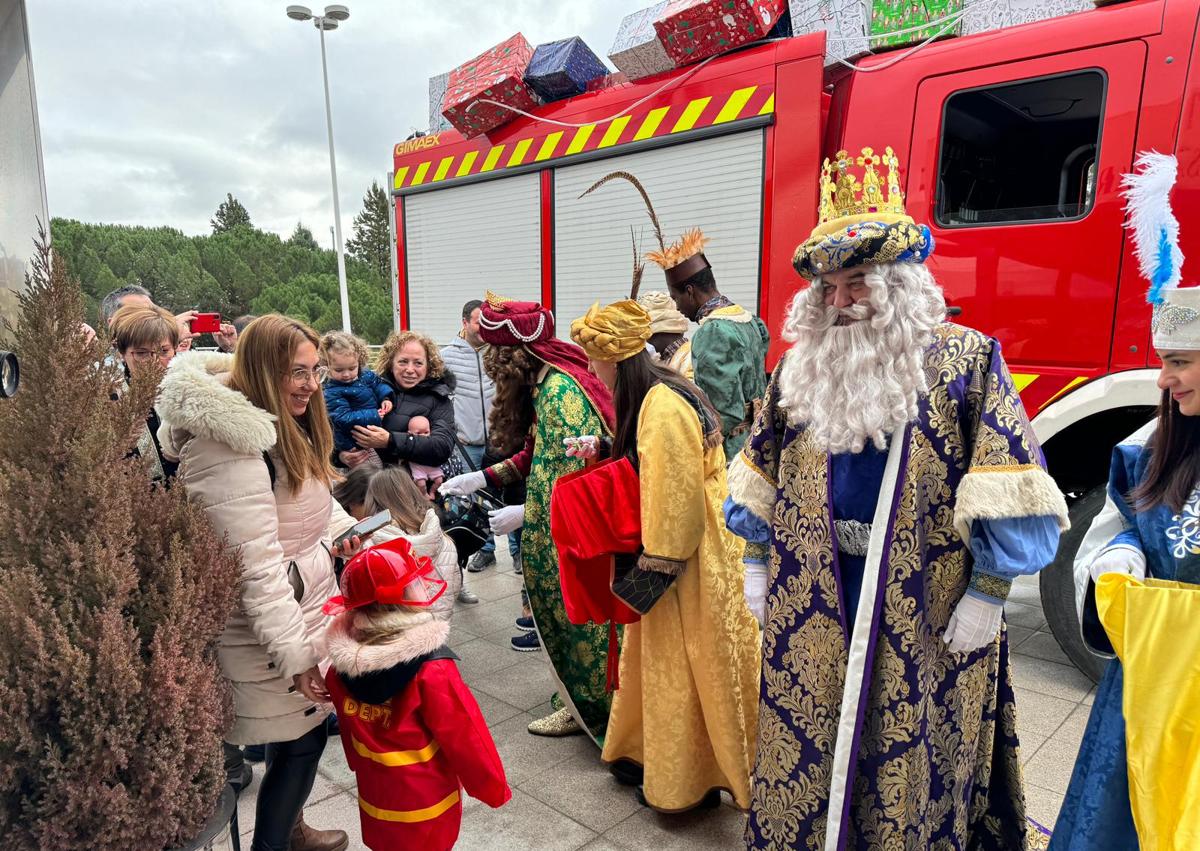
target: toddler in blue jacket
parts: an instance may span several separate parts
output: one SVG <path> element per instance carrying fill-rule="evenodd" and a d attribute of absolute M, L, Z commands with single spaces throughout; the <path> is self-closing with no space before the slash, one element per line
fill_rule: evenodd
<path fill-rule="evenodd" d="M 365 342 L 357 336 L 344 332 L 337 331 L 325 334 L 321 339 L 320 358 L 329 371 L 324 388 L 324 397 L 334 436 L 335 446 L 338 452 L 358 449 L 351 432 L 355 426 L 382 426 L 382 420 L 393 407 L 394 390 L 374 372 L 367 368 L 368 350 Z"/>

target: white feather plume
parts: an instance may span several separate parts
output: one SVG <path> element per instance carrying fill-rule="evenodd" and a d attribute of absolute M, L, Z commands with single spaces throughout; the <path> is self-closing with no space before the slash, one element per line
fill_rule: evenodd
<path fill-rule="evenodd" d="M 1125 225 L 1132 235 L 1141 274 L 1151 283 L 1147 298 L 1153 305 L 1162 301 L 1162 290 L 1176 288 L 1181 278 L 1181 269 L 1184 258 L 1178 246 L 1179 224 L 1170 206 L 1170 194 L 1177 176 L 1177 159 L 1173 156 L 1150 151 L 1140 153 L 1135 160 L 1135 173 L 1124 175 L 1122 181 L 1127 217 Z"/>

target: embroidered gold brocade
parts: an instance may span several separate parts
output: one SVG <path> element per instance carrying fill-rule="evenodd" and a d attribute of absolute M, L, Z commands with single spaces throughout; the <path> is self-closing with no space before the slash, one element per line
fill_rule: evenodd
<path fill-rule="evenodd" d="M 743 601 L 742 543 L 725 529 L 722 508 L 727 490 L 723 448 L 703 449 L 700 422 L 694 410 L 675 392 L 661 385 L 648 393 L 639 416 L 638 436 L 643 543 L 647 552 L 686 564 L 684 570 L 647 615 L 625 628 L 620 661 L 620 689 L 614 694 L 603 754 L 605 762 L 629 759 L 645 767 L 644 794 L 651 805 L 664 811 L 693 807 L 712 788 L 728 789 L 740 807 L 748 808 L 756 732 L 760 658 L 758 627 Z"/>
<path fill-rule="evenodd" d="M 859 775 L 853 789 L 847 848 L 922 849 L 953 846 L 929 840 L 950 819 L 959 838 L 974 830 L 980 848 L 1002 848 L 1019 828 L 984 818 L 990 794 L 1010 798 L 1023 820 L 1023 792 L 1016 748 L 1004 748 L 1003 766 L 992 770 L 992 744 L 998 735 L 1015 740 L 1016 726 L 1011 704 L 998 704 L 996 684 L 1001 663 L 999 638 L 971 665 L 947 651 L 941 635 L 970 578 L 969 556 L 954 528 L 954 494 L 948 485 L 948 458 L 963 472 L 972 464 L 1015 464 L 1006 440 L 1003 451 L 980 424 L 984 405 L 1028 450 L 1032 434 L 1011 384 L 987 380 L 993 342 L 981 334 L 947 324 L 925 365 L 930 385 L 925 429 L 912 429 L 888 551 L 881 615 L 889 628 L 877 642 L 860 750 L 883 760 L 873 788 Z M 800 835 L 801 823 L 827 807 L 832 757 L 847 661 L 846 638 L 838 621 L 810 611 L 816 597 L 838 611 L 827 509 L 827 458 L 801 432 L 780 448 L 786 425 L 776 403 L 773 380 L 746 449 L 746 462 L 781 489 L 775 512 L 763 653 L 772 660 L 783 642 L 783 664 L 765 666 L 753 800 L 760 849 L 824 848 L 825 819 L 813 820 L 808 835 Z M 798 574 L 781 579 L 781 546 L 799 566 Z M 1041 841 L 1030 828 L 1031 848 Z"/>

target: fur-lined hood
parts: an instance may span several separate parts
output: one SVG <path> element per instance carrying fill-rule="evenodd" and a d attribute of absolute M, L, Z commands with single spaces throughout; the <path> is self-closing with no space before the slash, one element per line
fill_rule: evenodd
<path fill-rule="evenodd" d="M 437 650 L 445 643 L 449 632 L 449 623 L 435 619 L 427 612 L 395 614 L 397 628 L 395 636 L 387 641 L 374 644 L 363 644 L 357 639 L 354 621 L 360 614 L 352 610 L 338 616 L 329 627 L 326 634 L 330 658 L 335 669 L 342 675 L 355 677 L 386 670 Z M 418 620 L 416 624 L 406 625 L 413 620 Z"/>
<path fill-rule="evenodd" d="M 160 386 L 156 408 L 163 422 L 160 436 L 176 441 L 173 434 L 176 430 L 225 444 L 238 453 L 255 454 L 270 449 L 276 442 L 275 416 L 256 406 L 241 393 L 227 386 L 228 375 L 232 368 L 233 356 L 225 353 L 190 351 L 176 356 L 172 361 Z"/>

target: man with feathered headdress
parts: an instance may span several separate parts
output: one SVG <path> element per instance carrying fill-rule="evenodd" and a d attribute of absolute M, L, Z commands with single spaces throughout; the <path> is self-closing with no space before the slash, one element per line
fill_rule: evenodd
<path fill-rule="evenodd" d="M 1026 848 L 1032 835 L 1025 814 L 1003 607 L 1013 577 L 1038 571 L 1053 558 L 1067 516 L 1064 500 L 1048 473 L 995 339 L 945 321 L 945 298 L 923 262 L 932 250 L 931 232 L 905 213 L 896 154 L 865 149 L 857 159 L 842 151 L 822 168 L 819 223 L 794 256 L 794 267 L 811 284 L 792 301 L 783 334 L 792 344 L 775 371 L 744 451 L 731 463 L 727 522 L 747 542 L 746 599 L 764 629 L 760 727 L 747 843 L 761 849 L 971 848 L 1004 851 Z"/>

